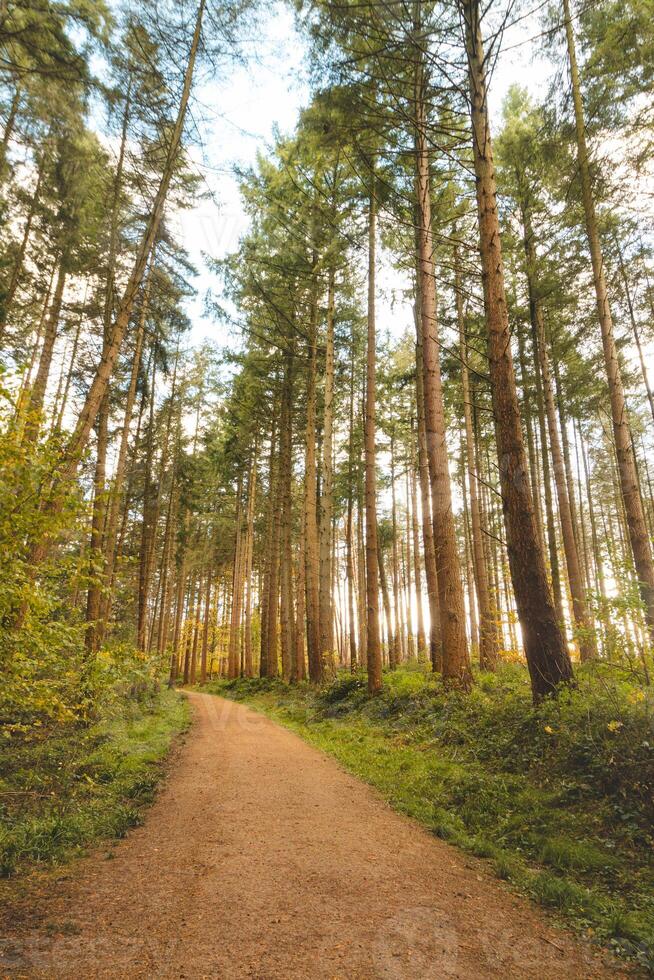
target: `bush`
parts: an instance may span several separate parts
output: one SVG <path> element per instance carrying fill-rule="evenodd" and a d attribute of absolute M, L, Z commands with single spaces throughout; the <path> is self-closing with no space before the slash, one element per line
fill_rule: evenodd
<path fill-rule="evenodd" d="M 120 838 L 141 819 L 140 809 L 151 801 L 161 772 L 161 765 L 173 735 L 186 727 L 188 716 L 187 704 L 174 692 L 164 691 L 155 695 L 146 703 L 127 698 L 114 700 L 106 716 L 89 727 L 62 729 L 47 740 L 18 742 L 0 759 L 0 876 L 9 876 L 35 863 L 58 864 L 99 838 Z"/>

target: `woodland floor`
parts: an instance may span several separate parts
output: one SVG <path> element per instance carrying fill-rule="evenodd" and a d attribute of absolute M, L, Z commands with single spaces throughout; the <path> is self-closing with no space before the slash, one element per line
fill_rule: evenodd
<path fill-rule="evenodd" d="M 574 939 L 526 901 L 514 896 L 485 871 L 483 863 L 458 852 L 388 807 L 370 788 L 342 771 L 336 763 L 275 723 L 243 706 L 213 696 L 191 693 L 195 722 L 146 821 L 121 842 L 76 863 L 55 879 L 29 885 L 21 901 L 5 914 L 0 942 L 0 976 L 37 978 L 260 978 L 436 980 L 440 978 L 595 978 L 628 976 L 627 969 Z"/>

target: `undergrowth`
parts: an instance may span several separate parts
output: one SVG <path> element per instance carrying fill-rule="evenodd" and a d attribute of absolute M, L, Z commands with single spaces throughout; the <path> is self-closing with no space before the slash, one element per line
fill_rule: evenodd
<path fill-rule="evenodd" d="M 46 737 L 14 739 L 0 744 L 0 876 L 8 877 L 40 865 L 56 865 L 76 855 L 89 845 L 102 839 L 123 837 L 129 828 L 139 823 L 143 807 L 152 800 L 172 738 L 188 725 L 188 706 L 178 693 L 151 686 L 138 692 L 126 692 L 106 705 L 101 718 L 91 725 L 71 725 L 51 730 Z"/>
<path fill-rule="evenodd" d="M 543 905 L 556 910 L 567 923 L 654 971 L 654 862 L 652 856 L 654 817 L 654 705 L 651 693 L 614 678 L 605 666 L 580 669 L 578 687 L 534 709 L 524 671 L 517 665 L 479 676 L 470 696 L 444 691 L 438 680 L 419 669 L 404 669 L 386 674 L 383 694 L 369 698 L 364 674 L 344 674 L 319 692 L 305 684 L 291 688 L 276 680 L 214 681 L 208 689 L 257 707 L 338 759 L 346 768 L 375 786 L 396 809 L 413 816 L 443 839 L 491 862 L 496 874 Z"/>

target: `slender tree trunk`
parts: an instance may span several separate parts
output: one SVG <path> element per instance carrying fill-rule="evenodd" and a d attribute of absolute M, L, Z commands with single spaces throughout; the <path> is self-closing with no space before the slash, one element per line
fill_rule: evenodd
<path fill-rule="evenodd" d="M 186 610 L 186 616 L 184 624 L 186 634 L 184 637 L 183 649 L 184 647 L 183 672 L 183 682 L 184 686 L 189 684 L 191 664 L 191 654 L 193 643 L 193 618 L 194 614 L 196 597 L 198 590 L 198 582 L 192 573 L 190 584 L 188 600 Z"/>
<path fill-rule="evenodd" d="M 619 242 L 615 241 L 621 275 L 624 287 L 632 330 L 639 357 L 639 361 L 643 380 L 653 422 L 654 420 L 654 395 L 650 383 L 639 329 L 635 316 L 632 297 L 627 273 L 624 262 L 622 251 Z"/>
<path fill-rule="evenodd" d="M 192 641 L 189 674 L 189 682 L 191 686 L 195 685 L 200 631 L 202 627 L 201 614 L 201 607 L 203 592 L 203 570 L 201 569 L 199 574 L 195 605 L 193 614 L 192 633 Z"/>
<path fill-rule="evenodd" d="M 354 436 L 354 367 L 354 336 L 352 340 L 350 371 L 349 433 L 348 444 L 348 478 L 347 485 L 348 489 L 346 523 L 345 527 L 346 549 L 347 598 L 348 606 L 348 626 L 350 669 L 355 670 L 357 666 L 357 646 L 355 600 L 355 576 L 353 552 L 353 508 L 354 500 L 353 493 L 354 475 L 353 468 L 354 448 L 353 444 Z"/>
<path fill-rule="evenodd" d="M 309 670 L 309 680 L 313 683 L 321 683 L 323 675 L 323 664 L 320 649 L 320 603 L 319 548 L 317 518 L 316 426 L 317 341 L 318 291 L 317 271 L 314 272 L 311 302 L 309 330 L 309 358 L 307 380 L 306 412 L 305 453 L 304 534 L 307 639 Z M 317 258 L 314 253 L 313 265 L 316 271 Z"/>
<path fill-rule="evenodd" d="M 30 207 L 27 215 L 19 248 L 13 266 L 11 276 L 3 302 L 0 323 L 0 347 L 1 347 L 12 310 L 14 298 L 20 282 L 33 222 L 40 199 L 44 166 L 43 161 L 39 168 L 36 187 L 30 203 Z"/>
<path fill-rule="evenodd" d="M 288 682 L 292 676 L 294 651 L 293 641 L 295 629 L 294 616 L 291 536 L 292 506 L 291 484 L 292 476 L 292 411 L 294 372 L 293 354 L 289 353 L 285 357 L 285 366 L 281 406 L 280 429 L 280 466 L 279 473 L 281 506 L 280 549 L 280 583 L 281 587 L 280 606 L 280 629 L 282 672 L 283 679 Z"/>
<path fill-rule="evenodd" d="M 320 566 L 319 589 L 320 654 L 323 665 L 329 664 L 333 651 L 333 611 L 331 581 L 332 525 L 333 499 L 333 412 L 334 386 L 334 340 L 335 318 L 335 272 L 330 267 L 328 285 L 327 324 L 325 347 L 325 370 L 322 445 L 319 542 L 319 556 Z"/>
<path fill-rule="evenodd" d="M 146 319 L 149 302 L 150 287 L 154 252 L 145 286 L 137 330 L 129 384 L 125 400 L 125 406 L 117 460 L 108 502 L 105 541 L 104 573 L 105 581 L 105 597 L 103 603 L 103 620 L 105 629 L 111 605 L 111 596 L 115 563 L 118 517 L 124 498 L 124 483 L 129 447 L 129 435 L 137 389 L 138 379 L 141 363 Z"/>
<path fill-rule="evenodd" d="M 456 246 L 455 253 L 455 290 L 461 361 L 462 393 L 464 412 L 465 440 L 465 456 L 468 478 L 468 487 L 470 502 L 472 563 L 479 610 L 480 629 L 479 648 L 480 666 L 482 670 L 493 670 L 496 665 L 498 654 L 497 632 L 490 601 L 487 570 L 483 546 L 482 532 L 474 442 L 471 393 L 468 364 L 468 351 L 465 326 L 459 252 Z"/>
<path fill-rule="evenodd" d="M 168 641 L 170 609 L 169 595 L 170 587 L 170 569 L 172 558 L 174 533 L 175 529 L 175 516 L 177 512 L 178 498 L 176 484 L 176 475 L 173 471 L 171 483 L 164 536 L 162 564 L 162 581 L 161 585 L 162 599 L 162 606 L 157 635 L 157 651 L 160 658 L 164 654 Z"/>
<path fill-rule="evenodd" d="M 419 522 L 417 500 L 417 491 L 416 468 L 410 461 L 409 471 L 411 502 L 411 526 L 413 541 L 414 583 L 416 602 L 417 628 L 417 655 L 419 662 L 426 658 L 426 637 L 424 623 L 424 614 L 422 598 L 422 576 L 419 541 Z M 412 437 L 413 455 L 415 459 L 415 441 Z"/>
<path fill-rule="evenodd" d="M 415 136 L 418 274 L 420 283 L 424 415 L 431 491 L 442 647 L 442 671 L 445 684 L 467 690 L 472 684 L 466 637 L 465 608 L 461 568 L 457 547 L 452 501 L 440 365 L 434 257 L 431 211 L 431 186 L 425 112 L 423 67 L 421 58 L 417 73 L 416 88 L 416 129 Z"/>
<path fill-rule="evenodd" d="M 630 542 L 650 636 L 654 642 L 654 562 L 639 489 L 636 462 L 634 456 L 632 438 L 612 320 L 591 182 L 589 158 L 573 27 L 569 0 L 563 0 L 563 7 L 574 104 L 579 168 L 588 242 L 590 249 L 598 312 L 610 398 L 613 431 L 618 463 L 620 483 Z"/>
<path fill-rule="evenodd" d="M 537 258 L 531 216 L 528 208 L 523 208 L 524 242 L 534 347 L 542 381 L 542 388 L 550 445 L 568 579 L 582 660 L 587 660 L 596 655 L 596 644 L 594 634 L 594 627 L 589 614 L 581 572 L 566 478 L 563 456 L 557 422 L 557 417 L 545 331 L 543 309 L 535 279 Z"/>
<path fill-rule="evenodd" d="M 16 403 L 16 408 L 13 421 L 14 428 L 19 438 L 24 430 L 25 419 L 34 369 L 39 351 L 39 346 L 43 336 L 56 270 L 56 264 L 51 270 L 42 305 L 41 312 L 31 352 L 30 361 L 27 369 L 24 373 Z"/>
<path fill-rule="evenodd" d="M 479 653 L 480 644 L 475 585 L 474 578 L 472 538 L 472 532 L 468 499 L 468 482 L 466 478 L 466 462 L 464 440 L 462 433 L 461 458 L 461 481 L 463 501 L 463 516 L 464 548 L 468 599 L 470 631 L 470 642 L 471 648 Z"/>
<path fill-rule="evenodd" d="M 357 614 L 359 629 L 359 649 L 362 668 L 367 669 L 367 592 L 366 559 L 364 521 L 364 502 L 363 475 L 362 468 L 359 467 L 357 486 L 357 577 L 358 584 L 357 595 Z M 365 427 L 365 406 L 363 412 Z"/>
<path fill-rule="evenodd" d="M 15 87 L 7 118 L 0 143 L 0 184 L 4 182 L 7 170 L 7 152 L 13 133 L 22 95 L 22 90 L 18 82 Z"/>
<path fill-rule="evenodd" d="M 381 590 L 382 602 L 386 626 L 388 658 L 389 666 L 394 667 L 393 653 L 392 649 L 394 642 L 393 619 L 388 585 L 388 581 L 386 573 L 383 551 L 378 541 L 377 557 L 379 576 L 379 582 Z"/>
<path fill-rule="evenodd" d="M 242 478 L 239 474 L 236 497 L 235 534 L 232 585 L 232 598 L 228 654 L 228 679 L 238 678 L 240 665 L 239 655 L 240 645 L 243 576 L 242 521 Z"/>
<path fill-rule="evenodd" d="M 305 542 L 304 535 L 300 534 L 297 562 L 296 581 L 296 620 L 295 645 L 295 665 L 291 681 L 303 681 L 306 677 L 305 650 L 305 620 L 306 616 L 305 603 Z"/>
<path fill-rule="evenodd" d="M 535 701 L 554 692 L 561 683 L 572 680 L 572 667 L 556 614 L 547 578 L 543 551 L 539 540 L 529 482 L 513 366 L 504 281 L 494 166 L 487 109 L 486 84 L 486 64 L 483 52 L 479 0 L 458 0 L 465 27 L 480 238 L 480 249 L 483 277 L 493 406 L 495 418 L 502 497 L 511 574 Z"/>
<path fill-rule="evenodd" d="M 200 672 L 200 684 L 204 685 L 207 680 L 207 670 L 209 639 L 211 612 L 211 595 L 213 575 L 213 571 L 210 564 L 207 569 L 207 573 L 205 587 L 205 602 L 202 641 Z"/>
<path fill-rule="evenodd" d="M 416 659 L 416 648 L 413 624 L 412 597 L 413 586 L 412 579 L 412 522 L 410 500 L 410 461 L 407 457 L 405 478 L 406 492 L 406 527 L 404 565 L 405 581 L 407 636 L 407 659 Z"/>
<path fill-rule="evenodd" d="M 85 644 L 87 656 L 91 657 L 97 652 L 99 636 L 98 624 L 101 608 L 101 596 L 103 544 L 103 533 L 105 524 L 106 508 L 105 482 L 106 478 L 106 461 L 108 442 L 108 420 L 109 412 L 108 397 L 106 397 L 98 415 L 96 464 L 94 474 L 94 494 L 89 552 L 90 558 L 90 583 L 87 595 Z"/>
<path fill-rule="evenodd" d="M 375 309 L 376 273 L 376 205 L 375 190 L 373 186 L 369 202 L 368 255 L 367 359 L 365 413 L 365 518 L 366 540 L 366 617 L 368 690 L 370 694 L 377 694 L 382 688 L 382 669 L 379 612 L 378 542 L 376 503 L 376 319 Z"/>
<path fill-rule="evenodd" d="M 278 629 L 280 598 L 280 563 L 281 519 L 282 509 L 279 500 L 280 481 L 279 462 L 275 471 L 274 498 L 276 504 L 274 509 L 272 543 L 270 562 L 270 571 L 268 585 L 268 615 L 267 626 L 268 630 L 267 659 L 266 663 L 267 669 L 266 677 L 276 677 L 278 673 L 279 662 L 278 647 Z"/>
<path fill-rule="evenodd" d="M 141 652 L 146 650 L 147 615 L 152 571 L 150 543 L 156 533 L 154 487 L 152 477 L 152 469 L 154 450 L 154 405 L 156 385 L 156 358 L 152 355 L 152 376 L 149 397 L 149 417 L 146 441 L 146 451 L 144 465 L 144 479 L 143 502 L 139 556 L 139 574 L 137 620 L 137 647 Z"/>
<path fill-rule="evenodd" d="M 543 471 L 544 494 L 547 531 L 547 540 L 550 564 L 550 575 L 554 601 L 559 623 L 563 626 L 565 622 L 563 607 L 561 580 L 552 494 L 545 411 L 541 372 L 538 362 L 537 328 L 535 318 L 535 306 L 532 300 L 532 285 L 529 281 L 529 270 L 528 279 L 530 298 L 530 315 L 532 335 L 532 344 L 535 366 L 536 395 Z M 521 364 L 525 355 L 521 333 L 519 334 Z"/>
<path fill-rule="evenodd" d="M 401 659 L 401 651 L 400 594 L 398 559 L 398 532 L 396 515 L 395 468 L 395 446 L 394 437 L 391 432 L 390 450 L 391 515 L 392 530 L 391 553 L 391 566 L 393 593 L 393 628 L 392 633 L 389 637 L 389 667 L 394 670 Z"/>
<path fill-rule="evenodd" d="M 256 440 L 253 448 L 248 485 L 248 495 L 246 533 L 247 540 L 246 553 L 245 584 L 245 608 L 244 665 L 244 672 L 246 677 L 250 678 L 254 676 L 252 637 L 252 582 L 254 538 L 254 520 L 256 504 L 257 482 L 257 445 Z"/>
<path fill-rule="evenodd" d="M 541 504 L 539 489 L 539 475 L 537 463 L 537 452 L 534 440 L 534 433 L 532 421 L 531 396 L 522 321 L 518 320 L 515 331 L 518 342 L 518 354 L 522 387 L 522 407 L 524 419 L 524 428 L 527 441 L 527 457 L 529 465 L 530 482 L 538 539 L 542 549 L 544 550 L 545 544 Z"/>
<path fill-rule="evenodd" d="M 442 672 L 442 650 L 438 586 L 430 492 L 429 467 L 427 455 L 427 440 L 424 410 L 423 383 L 422 332 L 420 310 L 420 287 L 416 283 L 416 304 L 415 308 L 417 337 L 416 350 L 416 393 L 417 415 L 418 468 L 421 496 L 423 547 L 430 619 L 430 660 L 433 672 Z"/>
<path fill-rule="evenodd" d="M 177 680 L 179 665 L 179 654 L 182 631 L 184 603 L 186 583 L 186 559 L 185 548 L 182 548 L 182 553 L 178 557 L 177 579 L 175 609 L 175 616 L 171 654 L 169 685 L 173 685 Z M 184 523 L 188 523 L 185 518 Z"/>
<path fill-rule="evenodd" d="M 51 367 L 55 343 L 57 338 L 65 285 L 67 277 L 66 260 L 62 257 L 60 261 L 53 297 L 45 328 L 44 338 L 37 371 L 27 406 L 25 432 L 25 439 L 29 444 L 37 440 L 42 425 L 42 413 Z"/>

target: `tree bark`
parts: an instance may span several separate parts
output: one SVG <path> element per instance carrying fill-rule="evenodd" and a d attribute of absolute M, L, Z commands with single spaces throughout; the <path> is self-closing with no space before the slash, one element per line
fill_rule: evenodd
<path fill-rule="evenodd" d="M 309 680 L 313 683 L 321 683 L 323 676 L 323 663 L 321 655 L 320 626 L 320 594 L 319 549 L 317 514 L 316 430 L 317 339 L 318 293 L 317 265 L 319 260 L 314 252 L 312 264 L 314 280 L 311 287 L 309 319 L 309 358 L 307 378 L 305 448 L 304 538 L 307 642 L 309 670 Z"/>
<path fill-rule="evenodd" d="M 426 637 L 424 623 L 424 614 L 422 596 L 422 573 L 420 557 L 419 536 L 419 522 L 417 498 L 417 490 L 416 467 L 409 463 L 410 478 L 411 508 L 411 523 L 413 539 L 414 585 L 416 598 L 417 618 L 417 655 L 419 662 L 426 658 Z M 412 447 L 415 459 L 415 442 Z"/>
<path fill-rule="evenodd" d="M 436 563 L 430 493 L 429 467 L 427 455 L 427 442 L 424 409 L 424 383 L 423 379 L 422 336 L 420 309 L 420 288 L 417 282 L 415 311 L 417 337 L 416 348 L 416 393 L 417 415 L 418 469 L 421 497 L 423 547 L 430 619 L 430 660 L 433 672 L 442 672 L 442 647 L 440 625 L 440 614 Z"/>
<path fill-rule="evenodd" d="M 560 683 L 572 681 L 572 667 L 556 614 L 547 578 L 543 551 L 538 537 L 521 426 L 511 348 L 496 197 L 496 185 L 486 97 L 486 65 L 483 52 L 479 0 L 458 0 L 464 23 L 468 68 L 479 227 L 493 407 L 495 417 L 501 488 L 511 575 L 530 675 L 534 699 L 538 700 L 556 691 Z"/>
<path fill-rule="evenodd" d="M 241 634 L 242 590 L 244 577 L 242 539 L 242 477 L 239 473 L 236 495 L 235 530 L 232 586 L 232 598 L 228 653 L 228 676 L 230 680 L 238 677 L 240 670 L 240 659 L 239 655 Z"/>
<path fill-rule="evenodd" d="M 484 554 L 475 452 L 470 379 L 468 365 L 468 352 L 463 305 L 459 249 L 455 246 L 455 292 L 459 337 L 465 434 L 465 455 L 468 480 L 468 489 L 470 501 L 472 566 L 479 610 L 479 659 L 481 670 L 495 670 L 498 655 L 498 646 L 496 625 L 491 607 L 486 563 Z"/>
<path fill-rule="evenodd" d="M 566 481 L 563 457 L 557 422 L 557 417 L 545 331 L 542 305 L 534 279 L 536 263 L 534 237 L 529 212 L 523 212 L 524 226 L 524 239 L 528 276 L 528 285 L 535 335 L 535 347 L 541 375 L 550 446 L 568 579 L 572 601 L 573 611 L 582 662 L 591 659 L 597 655 L 594 627 L 589 614 L 581 572 Z"/>
<path fill-rule="evenodd" d="M 588 242 L 590 251 L 599 321 L 609 390 L 614 439 L 617 455 L 620 485 L 633 557 L 650 637 L 654 642 L 654 562 L 640 493 L 631 432 L 615 338 L 606 282 L 604 261 L 600 241 L 592 189 L 589 156 L 586 139 L 584 115 L 572 20 L 569 0 L 563 0 L 563 5 L 575 117 L 579 168 Z"/>
<path fill-rule="evenodd" d="M 431 186 L 425 112 L 423 66 L 421 57 L 417 71 L 415 109 L 416 115 L 415 138 L 415 184 L 417 208 L 417 267 L 420 284 L 420 300 L 423 374 L 423 392 L 427 455 L 430 475 L 442 648 L 442 673 L 445 684 L 468 691 L 472 681 L 466 639 L 465 608 L 460 560 L 458 554 L 452 501 L 440 365 L 431 206 Z"/>
<path fill-rule="evenodd" d="M 376 503 L 376 320 L 375 309 L 376 273 L 376 206 L 375 189 L 373 185 L 369 202 L 368 241 L 368 288 L 365 417 L 365 528 L 366 552 L 366 613 L 367 651 L 366 656 L 369 694 L 376 694 L 382 689 L 382 669 L 379 612 L 378 542 Z"/>
<path fill-rule="evenodd" d="M 330 267 L 328 279 L 328 296 L 325 353 L 324 407 L 323 418 L 321 476 L 319 543 L 319 598 L 320 650 L 321 661 L 324 667 L 331 662 L 333 651 L 333 617 L 331 560 L 332 550 L 333 471 L 333 411 L 334 389 L 334 340 L 335 318 L 335 272 Z"/>
<path fill-rule="evenodd" d="M 45 327 L 44 338 L 35 379 L 32 387 L 27 405 L 25 431 L 25 440 L 28 444 L 36 442 L 41 428 L 43 407 L 49 378 L 55 344 L 57 337 L 64 292 L 67 276 L 66 260 L 61 256 L 59 263 L 58 272 L 52 301 Z"/>
<path fill-rule="evenodd" d="M 291 483 L 292 479 L 292 412 L 294 373 L 294 361 L 292 352 L 285 355 L 285 362 L 280 421 L 280 467 L 279 472 L 281 508 L 280 547 L 280 583 L 281 587 L 280 608 L 280 626 L 282 677 L 286 682 L 290 681 L 293 667 L 295 626 L 294 619 L 292 559 L 291 537 L 292 505 Z"/>
<path fill-rule="evenodd" d="M 354 448 L 353 444 L 354 436 L 354 393 L 355 385 L 354 342 L 353 336 L 351 351 L 350 377 L 349 427 L 348 450 L 348 479 L 347 483 L 348 491 L 345 533 L 346 541 L 346 559 L 349 653 L 350 657 L 350 669 L 355 670 L 357 666 L 357 645 L 355 599 L 355 574 L 353 552 L 353 511 L 354 477 L 353 466 Z"/>

